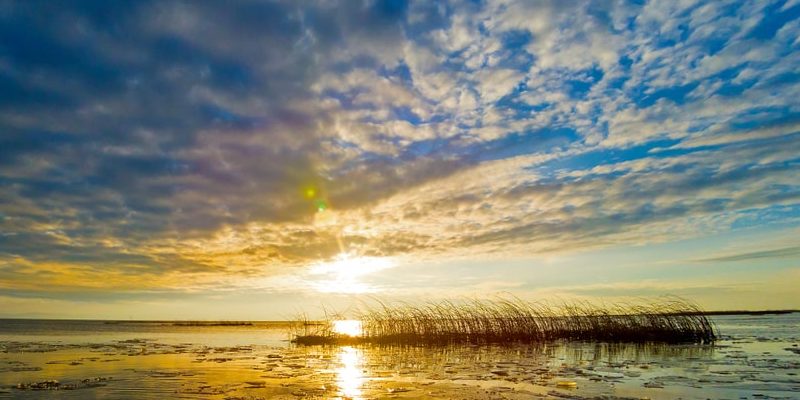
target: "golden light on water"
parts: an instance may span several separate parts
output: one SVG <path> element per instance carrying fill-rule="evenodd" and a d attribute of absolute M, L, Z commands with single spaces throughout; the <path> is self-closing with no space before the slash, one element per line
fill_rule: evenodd
<path fill-rule="evenodd" d="M 363 331 L 362 322 L 358 320 L 337 320 L 333 322 L 333 331 L 338 334 L 343 335 L 351 336 L 353 337 L 361 335 Z"/>
<path fill-rule="evenodd" d="M 364 357 L 361 350 L 350 346 L 346 346 L 341 348 L 339 355 L 339 360 L 341 367 L 336 369 L 336 375 L 337 385 L 343 398 L 361 399 L 363 385 L 366 380 L 363 371 Z"/>

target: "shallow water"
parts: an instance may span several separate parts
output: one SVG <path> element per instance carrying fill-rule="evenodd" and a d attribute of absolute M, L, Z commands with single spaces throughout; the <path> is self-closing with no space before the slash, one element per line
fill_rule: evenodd
<path fill-rule="evenodd" d="M 415 347 L 346 346 L 342 347 L 296 347 L 287 343 L 289 325 L 277 323 L 255 323 L 251 326 L 175 326 L 170 323 L 105 323 L 101 321 L 46 321 L 0 320 L 0 398 L 120 399 L 181 398 L 189 399 L 330 398 L 529 398 L 772 399 L 800 399 L 800 313 L 773 316 L 721 316 L 714 319 L 723 337 L 715 346 L 685 345 L 630 345 L 576 342 L 561 342 L 542 345 Z"/>

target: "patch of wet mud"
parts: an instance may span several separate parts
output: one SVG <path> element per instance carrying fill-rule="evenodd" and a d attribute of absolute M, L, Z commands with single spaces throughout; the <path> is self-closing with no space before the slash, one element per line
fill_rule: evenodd
<path fill-rule="evenodd" d="M 24 391 L 27 390 L 33 391 L 52 390 L 72 390 L 94 388 L 105 386 L 107 382 L 111 380 L 111 377 L 96 377 L 94 378 L 87 378 L 77 381 L 65 382 L 61 382 L 57 380 L 48 380 L 36 382 L 23 383 L 19 383 L 13 388 Z"/>

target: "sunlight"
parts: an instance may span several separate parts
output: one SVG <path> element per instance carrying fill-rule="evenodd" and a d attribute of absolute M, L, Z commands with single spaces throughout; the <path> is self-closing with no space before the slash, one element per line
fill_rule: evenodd
<path fill-rule="evenodd" d="M 342 366 L 336 369 L 337 384 L 340 390 L 342 397 L 354 399 L 361 399 L 362 393 L 361 389 L 366 379 L 365 378 L 363 372 L 364 357 L 360 349 L 347 346 L 342 348 L 339 354 L 339 360 Z"/>
<path fill-rule="evenodd" d="M 342 253 L 332 261 L 318 264 L 312 267 L 311 274 L 328 276 L 328 278 L 313 283 L 314 287 L 319 291 L 325 293 L 349 293 L 351 294 L 373 292 L 377 291 L 377 289 L 361 281 L 364 276 L 386 269 L 393 267 L 394 263 L 389 258 L 369 257 L 362 257 L 354 256 L 349 253 Z"/>
<path fill-rule="evenodd" d="M 353 337 L 362 335 L 362 322 L 358 320 L 337 320 L 333 322 L 333 331 L 338 334 L 350 336 Z"/>

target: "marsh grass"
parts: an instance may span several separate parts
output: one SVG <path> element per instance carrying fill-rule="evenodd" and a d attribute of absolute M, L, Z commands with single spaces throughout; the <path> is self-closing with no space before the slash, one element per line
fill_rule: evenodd
<path fill-rule="evenodd" d="M 642 343 L 649 342 L 674 343 L 713 343 L 717 337 L 714 326 L 697 306 L 683 299 L 672 298 L 640 303 L 620 303 L 602 306 L 586 302 L 575 302 L 555 306 L 542 303 L 527 302 L 516 298 L 508 299 L 503 298 L 491 300 L 445 301 L 410 304 L 391 305 L 378 301 L 355 315 L 362 321 L 362 335 L 350 336 L 333 331 L 333 320 L 324 321 L 315 332 L 296 335 L 292 341 L 299 344 L 356 344 L 363 343 L 386 344 L 491 344 L 569 340 Z"/>

